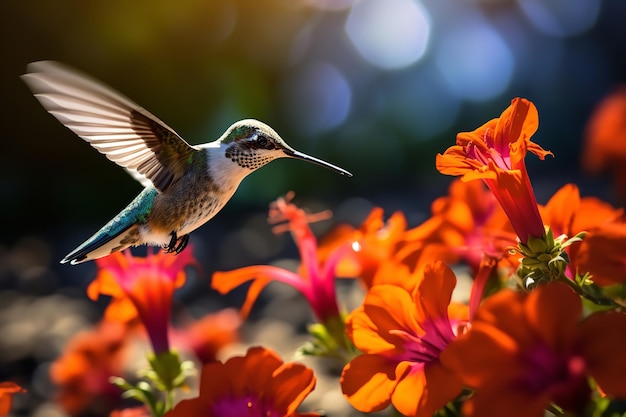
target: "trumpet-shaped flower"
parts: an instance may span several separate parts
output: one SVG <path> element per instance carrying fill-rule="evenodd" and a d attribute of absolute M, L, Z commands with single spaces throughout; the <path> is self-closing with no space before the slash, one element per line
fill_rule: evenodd
<path fill-rule="evenodd" d="M 460 176 L 463 181 L 482 179 L 492 192 L 505 212 L 521 242 L 526 243 L 529 237 L 541 238 L 545 235 L 543 223 L 539 213 L 536 200 L 524 161 L 528 150 L 543 159 L 550 153 L 531 141 L 530 138 L 538 128 L 538 114 L 534 105 L 527 100 L 516 97 L 499 118 L 493 119 L 472 132 L 462 132 L 457 135 L 456 145 L 449 148 L 442 154 L 438 154 L 436 160 L 437 169 L 443 174 Z"/>
<path fill-rule="evenodd" d="M 248 281 L 254 281 L 249 289 L 245 303 L 242 309 L 242 314 L 247 315 L 261 290 L 272 281 L 277 281 L 290 285 L 304 295 L 318 320 L 325 322 L 337 320 L 340 316 L 336 298 L 335 281 L 335 267 L 348 248 L 347 246 L 341 247 L 328 257 L 324 263 L 320 264 L 317 257 L 317 241 L 309 226 L 310 222 L 328 218 L 329 213 L 325 212 L 309 215 L 289 201 L 294 195 L 290 194 L 273 203 L 270 208 L 269 221 L 275 224 L 274 231 L 276 233 L 290 230 L 299 250 L 302 263 L 298 273 L 274 266 L 268 265 L 250 266 L 227 272 L 215 272 L 212 279 L 212 287 L 221 293 L 226 293 Z"/>
<path fill-rule="evenodd" d="M 216 417 L 316 417 L 317 413 L 297 413 L 296 409 L 313 389 L 316 381 L 312 370 L 298 363 L 285 363 L 271 350 L 260 347 L 254 347 L 249 349 L 244 357 L 233 357 L 223 363 L 217 362 L 206 364 L 202 370 L 198 397 L 181 401 L 164 417 L 186 417 L 193 416 Z"/>
<path fill-rule="evenodd" d="M 583 320 L 581 299 L 567 286 L 559 282 L 536 288 L 532 293 L 521 293 L 510 290 L 503 290 L 487 299 L 473 318 L 471 329 L 462 336 L 441 355 L 442 362 L 453 370 L 475 393 L 464 406 L 464 415 L 486 417 L 497 416 L 542 417 L 546 406 L 551 402 L 568 411 L 580 414 L 591 396 L 587 377 L 592 377 L 607 395 L 626 399 L 626 385 L 623 378 L 626 373 L 626 358 L 623 353 L 623 347 L 626 342 L 626 315 L 615 312 L 596 313 Z"/>
<path fill-rule="evenodd" d="M 462 388 L 461 380 L 441 364 L 439 357 L 457 337 L 458 332 L 463 330 L 468 320 L 467 307 L 449 303 L 456 281 L 453 271 L 439 261 L 425 267 L 422 275 L 415 277 L 415 286 L 412 292 L 395 285 L 376 285 L 370 288 L 362 306 L 350 314 L 347 320 L 347 332 L 355 346 L 363 352 L 344 367 L 341 379 L 342 391 L 352 405 L 360 411 L 368 412 L 381 410 L 391 403 L 405 416 L 429 417 L 458 395 Z"/>
<path fill-rule="evenodd" d="M 18 393 L 26 391 L 17 384 L 13 382 L 0 382 L 0 417 L 5 416 L 10 412 L 12 405 L 13 400 L 12 396 L 16 393 Z"/>
<path fill-rule="evenodd" d="M 95 260 L 99 269 L 98 275 L 88 288 L 88 294 L 91 299 L 97 299 L 100 294 L 112 296 L 116 307 L 123 303 L 127 307 L 132 306 L 147 331 L 155 355 L 169 351 L 168 334 L 172 301 L 174 290 L 182 285 L 186 278 L 184 267 L 195 263 L 191 250 L 184 251 L 177 256 L 160 252 L 155 254 L 149 251 L 146 258 L 134 257 L 128 251 L 120 252 Z M 115 314 L 115 310 L 108 309 L 114 312 L 108 314 Z"/>

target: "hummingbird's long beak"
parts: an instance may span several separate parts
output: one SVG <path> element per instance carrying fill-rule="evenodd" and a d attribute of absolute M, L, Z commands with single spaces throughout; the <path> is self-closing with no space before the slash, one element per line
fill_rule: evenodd
<path fill-rule="evenodd" d="M 352 177 L 351 173 L 339 167 L 329 163 L 322 160 L 292 149 L 284 148 L 284 152 L 290 157 L 302 160 L 313 163 L 334 171 L 340 174 L 348 177 Z"/>

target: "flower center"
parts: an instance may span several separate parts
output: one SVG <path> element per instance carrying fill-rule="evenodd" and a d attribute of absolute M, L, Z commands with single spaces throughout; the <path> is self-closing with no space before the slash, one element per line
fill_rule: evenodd
<path fill-rule="evenodd" d="M 424 335 L 416 335 L 403 330 L 393 330 L 389 333 L 402 337 L 405 342 L 404 344 L 405 352 L 400 359 L 412 362 L 427 363 L 437 360 L 439 356 L 456 337 L 455 331 L 453 329 L 453 323 L 447 318 L 438 318 L 440 319 L 430 320 L 420 324 L 424 331 Z"/>
<path fill-rule="evenodd" d="M 487 166 L 490 160 L 498 167 L 504 170 L 511 170 L 510 152 L 507 146 L 499 146 L 495 142 L 493 135 L 488 129 L 484 135 L 482 144 L 471 142 L 466 145 L 465 150 L 467 156 L 480 162 Z"/>
<path fill-rule="evenodd" d="M 521 381 L 527 388 L 537 393 L 549 389 L 558 392 L 579 384 L 581 379 L 584 380 L 586 364 L 583 358 L 578 355 L 572 353 L 556 352 L 544 345 L 540 345 L 531 349 L 524 355 L 524 359 L 528 365 L 527 372 L 524 376 Z"/>
<path fill-rule="evenodd" d="M 283 414 L 261 402 L 258 398 L 250 395 L 240 398 L 223 398 L 215 402 L 212 407 L 212 415 L 222 417 L 281 417 Z"/>

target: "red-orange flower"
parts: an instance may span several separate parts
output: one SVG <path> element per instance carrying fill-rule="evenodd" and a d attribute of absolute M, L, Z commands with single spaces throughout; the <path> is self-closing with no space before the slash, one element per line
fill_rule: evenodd
<path fill-rule="evenodd" d="M 492 258 L 503 258 L 508 247 L 515 244 L 515 236 L 507 219 L 491 192 L 479 181 L 464 182 L 460 180 L 454 180 L 450 185 L 448 195 L 437 199 L 431 205 L 431 217 L 420 225 L 406 232 L 403 238 L 407 241 L 405 251 L 411 248 L 412 242 L 420 242 L 423 247 L 438 245 L 442 246 L 440 259 L 450 263 L 455 263 L 462 259 L 476 272 L 484 256 L 487 255 Z"/>
<path fill-rule="evenodd" d="M 318 255 L 322 261 L 335 252 L 337 248 L 348 246 L 353 250 L 340 260 L 337 266 L 336 275 L 344 277 L 359 277 L 369 288 L 372 284 L 372 280 L 380 264 L 394 256 L 403 241 L 403 237 L 407 227 L 407 220 L 401 212 L 395 212 L 386 222 L 383 218 L 383 209 L 375 208 L 358 228 L 347 225 L 339 225 L 323 238 L 318 251 Z"/>
<path fill-rule="evenodd" d="M 184 270 L 186 266 L 195 263 L 191 250 L 184 251 L 178 255 L 173 255 L 160 252 L 154 255 L 150 250 L 146 258 L 134 257 L 128 251 L 118 252 L 95 261 L 99 269 L 98 276 L 90 285 L 87 291 L 90 298 L 96 300 L 100 294 L 112 296 L 116 307 L 125 304 L 125 314 L 132 314 L 132 309 L 128 309 L 130 304 L 124 300 L 129 300 L 147 331 L 155 354 L 169 351 L 168 333 L 172 301 L 174 290 L 184 283 L 186 276 Z M 107 314 L 117 314 L 116 310 L 108 309 L 113 312 Z"/>
<path fill-rule="evenodd" d="M 361 411 L 369 412 L 381 410 L 391 403 L 405 416 L 429 417 L 458 395 L 462 388 L 461 380 L 440 363 L 439 357 L 456 338 L 459 330 L 464 328 L 468 319 L 467 307 L 449 303 L 457 280 L 452 271 L 439 261 L 426 267 L 422 275 L 416 277 L 416 284 L 412 292 L 394 285 L 376 285 L 369 289 L 362 306 L 349 315 L 347 322 L 347 332 L 352 341 L 363 353 L 345 366 L 341 379 L 342 391 L 354 407 Z"/>
<path fill-rule="evenodd" d="M 284 363 L 277 354 L 267 348 L 254 347 L 249 349 L 244 357 L 232 357 L 224 363 L 216 362 L 203 365 L 198 397 L 181 401 L 173 410 L 167 413 L 164 417 L 186 417 L 193 416 L 216 417 L 314 417 L 317 413 L 296 413 L 297 408 L 313 389 L 316 381 L 312 370 L 298 363 Z"/>
<path fill-rule="evenodd" d="M 605 393 L 612 397 L 626 398 L 626 385 L 623 378 L 626 373 L 626 357 L 623 353 L 623 347 L 626 343 L 626 315 L 614 312 L 596 313 L 583 320 L 581 299 L 565 284 L 553 283 L 526 293 L 504 290 L 488 298 L 473 319 L 471 330 L 456 340 L 441 356 L 442 362 L 454 370 L 475 393 L 464 406 L 464 415 L 486 417 L 494 416 L 540 417 L 550 401 L 570 412 L 581 413 L 590 395 L 588 377 L 593 377 Z"/>
<path fill-rule="evenodd" d="M 576 272 L 580 274 L 590 273 L 594 282 L 601 286 L 616 284 L 622 284 L 626 282 L 626 220 L 622 209 L 615 209 L 610 205 L 594 197 L 580 197 L 578 187 L 573 184 L 567 184 L 557 191 L 545 206 L 541 208 L 542 216 L 553 231 L 555 235 L 563 234 L 571 236 L 584 231 L 586 235 L 582 242 L 571 245 L 568 249 L 571 266 L 568 275 L 573 279 Z"/>
<path fill-rule="evenodd" d="M 121 323 L 104 321 L 92 330 L 85 331 L 78 334 L 67 344 L 62 355 L 53 363 L 50 369 L 50 376 L 52 381 L 59 389 L 56 400 L 63 409 L 70 415 L 77 415 L 89 411 L 99 414 L 106 413 L 119 404 L 121 400 L 121 390 L 109 382 L 109 377 L 121 375 L 124 369 L 126 348 L 127 330 Z"/>
<path fill-rule="evenodd" d="M 436 160 L 437 169 L 443 174 L 461 176 L 463 181 L 482 179 L 492 192 L 505 212 L 521 242 L 526 243 L 529 237 L 544 237 L 544 227 L 537 206 L 536 200 L 525 165 L 524 159 L 528 150 L 543 159 L 550 153 L 529 140 L 538 128 L 538 114 L 534 105 L 526 99 L 515 98 L 499 118 L 493 119 L 472 132 L 462 132 L 457 135 L 456 145 L 447 149 L 444 154 L 438 154 Z"/>
<path fill-rule="evenodd" d="M 338 248 L 321 264 L 317 259 L 317 241 L 308 224 L 312 221 L 328 218 L 329 213 L 308 214 L 290 202 L 294 194 L 289 194 L 284 198 L 279 199 L 270 206 L 269 222 L 276 224 L 274 231 L 279 232 L 290 230 L 298 247 L 302 263 L 298 273 L 293 272 L 279 267 L 268 265 L 250 266 L 227 272 L 215 272 L 212 278 L 212 287 L 221 293 L 227 293 L 235 288 L 248 281 L 253 281 L 249 289 L 242 313 L 247 315 L 256 299 L 263 288 L 272 281 L 278 281 L 292 286 L 305 296 L 315 315 L 322 322 L 335 320 L 340 316 L 336 298 L 335 279 L 335 269 L 337 264 L 349 247 L 345 246 Z"/>
<path fill-rule="evenodd" d="M 11 409 L 13 400 L 12 396 L 16 393 L 24 392 L 26 391 L 17 384 L 13 382 L 0 382 L 0 417 L 8 415 Z"/>

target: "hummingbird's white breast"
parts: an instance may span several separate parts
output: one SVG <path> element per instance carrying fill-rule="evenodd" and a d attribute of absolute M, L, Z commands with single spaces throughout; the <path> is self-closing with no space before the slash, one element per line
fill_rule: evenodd
<path fill-rule="evenodd" d="M 243 179 L 251 170 L 242 168 L 225 157 L 225 145 L 216 141 L 198 146 L 206 153 L 206 172 L 199 174 L 197 178 L 207 178 L 191 186 L 188 192 L 192 194 L 187 197 L 192 202 L 180 229 L 176 232 L 179 236 L 187 234 L 201 226 L 217 214 L 232 197 Z"/>

